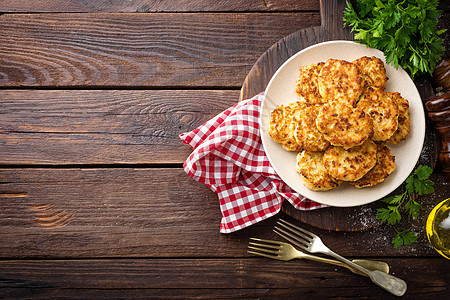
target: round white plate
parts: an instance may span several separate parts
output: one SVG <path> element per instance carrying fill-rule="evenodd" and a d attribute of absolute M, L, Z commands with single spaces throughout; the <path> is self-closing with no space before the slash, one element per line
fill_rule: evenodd
<path fill-rule="evenodd" d="M 363 205 L 383 198 L 402 184 L 413 170 L 418 160 L 422 150 L 425 134 L 425 117 L 421 99 L 416 87 L 410 77 L 400 66 L 397 71 L 392 65 L 386 64 L 383 52 L 351 41 L 329 41 L 311 46 L 297 53 L 289 59 L 279 68 L 270 81 L 266 89 L 262 107 L 260 122 L 260 127 L 263 146 L 272 165 L 281 178 L 295 191 L 310 199 L 320 203 L 332 206 L 347 207 Z M 394 172 L 387 177 L 385 181 L 373 187 L 359 189 L 348 184 L 344 183 L 336 189 L 320 192 L 308 190 L 302 183 L 299 175 L 295 170 L 297 152 L 289 152 L 285 150 L 268 135 L 269 119 L 271 113 L 277 105 L 285 105 L 300 100 L 299 96 L 295 92 L 295 86 L 300 67 L 314 63 L 325 61 L 330 58 L 341 59 L 352 61 L 363 56 L 374 56 L 379 58 L 384 62 L 388 79 L 385 91 L 396 91 L 401 93 L 402 97 L 409 101 L 410 107 L 411 131 L 405 140 L 396 145 L 388 144 L 395 158 L 396 168 Z"/>

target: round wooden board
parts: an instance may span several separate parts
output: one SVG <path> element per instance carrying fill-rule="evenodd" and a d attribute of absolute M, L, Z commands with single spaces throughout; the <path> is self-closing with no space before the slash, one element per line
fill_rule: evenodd
<path fill-rule="evenodd" d="M 269 48 L 256 62 L 245 79 L 241 91 L 240 100 L 248 99 L 264 91 L 268 83 L 275 72 L 286 60 L 299 51 L 305 48 L 321 42 L 332 40 L 353 40 L 353 34 L 347 29 L 343 27 L 343 13 L 345 6 L 345 0 L 320 0 L 321 26 L 308 28 L 300 30 L 289 35 L 279 41 Z M 375 218 L 377 208 L 383 204 L 378 201 L 362 206 L 345 208 L 331 207 L 310 211 L 301 211 L 296 209 L 285 201 L 282 207 L 282 212 L 300 221 L 322 229 L 340 231 L 359 231 L 380 225 L 380 221 Z M 427 131 L 426 144 L 433 145 L 435 138 L 434 133 Z M 422 154 L 420 162 L 426 161 L 424 163 L 429 165 L 430 160 L 427 154 Z M 425 144 L 424 149 L 428 147 Z M 433 148 L 431 145 L 428 149 Z"/>
<path fill-rule="evenodd" d="M 322 229 L 338 231 L 358 231 L 363 230 L 377 226 L 381 224 L 380 220 L 376 219 L 377 208 L 382 207 L 382 203 L 378 201 L 362 206 L 350 207 L 346 208 L 340 207 L 330 207 L 308 211 L 302 211 L 293 207 L 289 202 L 285 201 L 282 206 L 282 212 L 293 218 L 302 222 Z"/>
<path fill-rule="evenodd" d="M 283 38 L 269 48 L 256 62 L 245 79 L 241 89 L 240 100 L 248 99 L 264 91 L 271 78 L 276 71 L 286 60 L 299 51 L 315 44 L 322 42 L 333 40 L 353 40 L 353 34 L 347 29 L 343 29 L 343 11 L 345 7 L 345 0 L 320 0 L 320 4 L 321 26 L 306 28 L 295 32 Z"/>

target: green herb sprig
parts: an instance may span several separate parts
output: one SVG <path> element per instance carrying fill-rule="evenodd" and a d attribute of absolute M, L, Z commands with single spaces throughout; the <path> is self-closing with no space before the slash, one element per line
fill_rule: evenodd
<path fill-rule="evenodd" d="M 423 208 L 421 204 L 416 201 L 415 197 L 434 192 L 434 182 L 427 178 L 432 174 L 432 169 L 427 166 L 419 165 L 411 175 L 406 180 L 405 192 L 401 194 L 385 198 L 382 201 L 387 204 L 387 207 L 378 208 L 377 211 L 376 218 L 383 222 L 387 222 L 388 225 L 392 225 L 400 221 L 402 217 L 401 215 L 401 211 L 406 210 L 411 217 L 416 218 L 419 214 L 420 210 Z M 403 245 L 409 245 L 413 243 L 417 240 L 418 236 L 409 230 L 399 231 L 394 228 L 397 234 L 392 241 L 395 249 Z"/>
<path fill-rule="evenodd" d="M 370 47 L 383 51 L 387 62 L 393 64 L 397 70 L 399 65 L 409 73 L 412 78 L 421 74 L 432 73 L 444 50 L 443 41 L 439 36 L 447 30 L 437 30 L 437 19 L 443 12 L 437 9 L 438 0 L 356 0 L 351 2 L 347 0 L 347 5 L 344 11 L 344 26 L 348 26 L 355 35 L 356 40 Z"/>

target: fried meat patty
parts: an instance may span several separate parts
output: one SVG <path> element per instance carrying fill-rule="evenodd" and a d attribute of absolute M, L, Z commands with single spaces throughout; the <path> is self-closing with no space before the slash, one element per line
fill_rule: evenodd
<path fill-rule="evenodd" d="M 324 64 L 325 63 L 321 62 L 320 63 L 308 65 L 300 68 L 300 73 L 296 83 L 296 88 L 295 90 L 298 95 L 301 96 L 307 105 L 312 105 L 321 104 L 325 103 L 323 98 L 319 92 L 318 82 L 318 78 L 320 71 Z"/>
<path fill-rule="evenodd" d="M 395 159 L 386 143 L 396 144 L 404 140 L 410 131 L 409 101 L 401 97 L 399 92 L 384 92 L 388 80 L 383 61 L 376 57 L 363 56 L 351 62 L 345 60 L 333 59 L 301 67 L 295 86 L 295 92 L 302 99 L 288 105 L 278 105 L 270 114 L 269 135 L 286 150 L 299 152 L 296 158 L 296 169 L 304 186 L 313 191 L 325 191 L 336 188 L 345 180 L 357 188 L 371 187 L 380 183 L 396 169 Z"/>
<path fill-rule="evenodd" d="M 357 107 L 365 112 L 369 116 L 372 121 L 374 131 L 373 140 L 376 141 L 387 141 L 394 133 L 398 127 L 398 107 L 395 101 L 386 93 L 382 90 L 378 88 L 369 87 L 360 101 L 358 102 Z"/>
<path fill-rule="evenodd" d="M 388 95 L 398 106 L 398 127 L 394 134 L 387 141 L 393 144 L 396 144 L 405 139 L 408 134 L 409 134 L 410 130 L 409 101 L 400 96 L 402 95 L 397 92 L 389 92 Z"/>
<path fill-rule="evenodd" d="M 315 151 L 308 151 L 304 150 L 304 151 L 298 153 L 297 157 L 297 161 L 296 170 L 301 176 L 302 182 L 308 189 L 316 191 L 324 191 L 332 189 L 338 187 L 342 181 L 337 180 L 330 175 L 325 168 L 323 159 L 324 153 Z"/>
<path fill-rule="evenodd" d="M 354 64 L 344 60 L 328 59 L 321 69 L 318 78 L 319 92 L 326 102 L 337 100 L 343 102 L 345 101 L 354 106 L 358 100 L 364 89 L 364 81 L 357 66 Z"/>
<path fill-rule="evenodd" d="M 372 140 L 368 140 L 362 145 L 346 149 L 342 147 L 331 147 L 326 150 L 323 158 L 325 167 L 329 174 L 334 178 L 345 181 L 355 181 L 360 179 L 374 167 L 377 161 L 377 146 Z"/>
<path fill-rule="evenodd" d="M 368 115 L 362 110 L 358 108 L 354 108 L 345 102 L 331 101 L 322 106 L 316 119 L 316 124 L 317 128 L 332 145 L 337 146 L 341 146 L 347 148 L 360 145 L 372 137 L 373 133 L 372 123 Z"/>
<path fill-rule="evenodd" d="M 273 110 L 270 117 L 268 134 L 277 142 L 281 144 L 284 149 L 290 151 L 300 151 L 301 147 L 297 143 L 295 139 L 295 129 L 298 122 L 298 115 L 301 110 L 305 107 L 303 103 L 297 102 L 286 105 L 288 106 L 279 105 Z"/>
<path fill-rule="evenodd" d="M 383 62 L 378 58 L 373 56 L 371 57 L 364 56 L 364 57 L 359 58 L 352 62 L 358 67 L 358 68 L 363 78 L 364 78 L 366 87 L 376 87 L 384 90 L 386 85 L 387 80 L 386 71 Z"/>
<path fill-rule="evenodd" d="M 298 115 L 298 122 L 295 131 L 295 139 L 297 143 L 302 149 L 312 151 L 324 151 L 330 144 L 324 137 L 322 133 L 317 129 L 315 122 L 320 110 L 321 106 L 313 105 L 300 111 Z"/>
<path fill-rule="evenodd" d="M 384 181 L 386 177 L 394 171 L 396 166 L 395 163 L 395 157 L 391 153 L 389 147 L 384 144 L 377 144 L 376 164 L 370 171 L 357 181 L 350 182 L 350 184 L 358 188 L 370 187 L 375 185 Z"/>

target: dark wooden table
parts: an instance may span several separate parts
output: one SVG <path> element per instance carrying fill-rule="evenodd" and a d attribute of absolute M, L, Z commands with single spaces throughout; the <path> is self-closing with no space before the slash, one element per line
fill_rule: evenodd
<path fill-rule="evenodd" d="M 301 29 L 322 26 L 319 0 L 241 1 L 154 1 L 146 0 L 114 1 L 80 1 L 0 0 L 0 298 L 181 298 L 280 298 L 390 298 L 391 296 L 362 277 L 341 268 L 308 261 L 280 262 L 252 256 L 245 251 L 250 237 L 280 239 L 271 232 L 278 216 L 229 235 L 219 234 L 220 211 L 217 196 L 204 185 L 191 180 L 181 167 L 191 150 L 178 139 L 179 134 L 193 129 L 238 101 L 245 78 L 261 55 L 279 40 Z M 406 225 L 419 235 L 419 240 L 411 246 L 394 249 L 390 242 L 395 233 L 391 227 L 383 225 L 353 232 L 330 230 L 304 225 L 319 234 L 332 249 L 346 257 L 376 259 L 388 261 L 392 273 L 409 283 L 405 298 L 444 299 L 450 297 L 450 261 L 440 256 L 428 245 L 424 228 L 425 217 L 437 200 L 450 196 L 449 187 L 437 170 L 433 177 L 439 189 L 425 203 L 420 217 Z M 449 27 L 449 4 L 441 4 L 446 13 L 439 21 L 441 28 Z M 352 215 L 348 222 L 365 223 L 367 214 Z M 422 156 L 426 163 L 431 163 L 432 149 L 426 147 Z M 429 84 L 426 77 L 417 83 L 424 90 Z"/>

